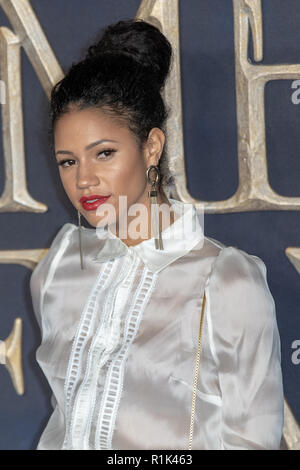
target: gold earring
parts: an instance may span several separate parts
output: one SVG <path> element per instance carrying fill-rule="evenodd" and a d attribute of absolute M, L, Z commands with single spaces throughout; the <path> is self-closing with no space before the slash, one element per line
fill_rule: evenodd
<path fill-rule="evenodd" d="M 157 249 L 164 250 L 163 245 L 160 228 L 159 211 L 157 199 L 158 192 L 157 189 L 157 182 L 158 184 L 160 174 L 158 166 L 152 165 L 147 169 L 147 174 L 146 172 L 148 182 L 151 184 L 151 189 L 147 192 L 150 200 L 151 216 L 151 236 L 154 235 L 155 243 L 155 248 Z M 155 170 L 156 176 L 154 180 L 151 180 L 149 175 L 151 170 Z"/>
<path fill-rule="evenodd" d="M 82 244 L 81 231 L 81 215 L 79 211 L 80 210 L 77 210 L 78 216 L 78 228 L 79 242 L 80 260 L 81 265 L 81 269 L 84 269 L 83 264 Z"/>

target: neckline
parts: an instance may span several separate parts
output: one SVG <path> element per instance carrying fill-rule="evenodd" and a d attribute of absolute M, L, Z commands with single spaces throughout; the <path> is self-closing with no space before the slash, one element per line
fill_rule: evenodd
<path fill-rule="evenodd" d="M 161 232 L 163 243 L 163 250 L 156 249 L 155 244 L 154 237 L 152 237 L 132 246 L 127 246 L 122 239 L 111 233 L 110 237 L 107 230 L 101 229 L 101 238 L 104 233 L 105 243 L 97 254 L 94 259 L 95 262 L 103 262 L 131 253 L 136 255 L 154 272 L 158 272 L 176 259 L 184 255 L 198 245 L 201 251 L 204 241 L 204 233 L 198 215 L 196 207 L 192 204 L 187 204 L 181 201 L 169 198 L 175 213 L 179 215 L 174 222 L 167 227 Z M 194 228 L 191 229 L 191 223 Z M 200 240 L 203 243 L 199 244 Z"/>
<path fill-rule="evenodd" d="M 168 200 L 171 204 L 170 209 L 173 208 L 174 216 L 175 220 L 170 224 L 163 230 L 161 231 L 161 235 L 162 239 L 167 239 L 171 231 L 175 231 L 180 223 L 180 219 L 184 214 L 184 209 L 182 205 L 181 207 L 182 202 L 169 197 Z M 154 236 L 147 239 L 145 239 L 138 243 L 134 245 L 127 245 L 121 238 L 117 236 L 112 232 L 108 226 L 106 226 L 107 228 L 105 229 L 109 235 L 112 239 L 116 239 L 118 240 L 129 249 L 136 249 L 142 245 L 154 244 Z M 177 218 L 176 216 L 177 213 Z"/>

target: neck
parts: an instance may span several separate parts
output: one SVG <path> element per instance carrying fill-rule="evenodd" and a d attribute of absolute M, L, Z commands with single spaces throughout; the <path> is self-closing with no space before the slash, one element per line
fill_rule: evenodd
<path fill-rule="evenodd" d="M 141 223 L 148 228 L 148 234 L 141 233 L 141 235 L 138 239 L 134 239 L 129 236 L 128 229 L 127 232 L 127 237 L 121 240 L 128 246 L 133 246 L 138 244 L 147 239 L 151 239 L 151 213 L 150 200 L 147 194 L 143 201 L 143 202 L 147 209 L 147 224 Z M 160 231 L 164 230 L 170 225 L 174 222 L 174 215 L 173 211 L 168 211 L 168 208 L 166 217 L 162 217 L 162 213 L 167 211 L 162 208 L 162 209 L 159 213 L 160 227 Z M 169 208 L 171 205 L 162 188 L 158 193 L 157 200 L 159 208 L 163 204 L 167 205 Z M 130 225 L 136 216 L 127 216 L 127 229 Z M 137 224 L 136 227 L 137 232 L 141 232 L 141 224 Z M 116 227 L 116 236 L 120 237 L 119 236 L 119 227 Z"/>

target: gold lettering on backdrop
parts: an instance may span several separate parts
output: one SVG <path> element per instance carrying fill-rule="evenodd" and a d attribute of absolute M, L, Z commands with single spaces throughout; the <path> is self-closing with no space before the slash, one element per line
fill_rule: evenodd
<path fill-rule="evenodd" d="M 36 265 L 45 255 L 48 251 L 48 249 L 33 249 L 29 250 L 4 250 L 0 251 L 0 264 L 19 264 L 24 266 L 32 270 L 34 269 Z"/>
<path fill-rule="evenodd" d="M 264 99 L 264 87 L 268 81 L 282 79 L 295 79 L 300 77 L 300 64 L 266 65 L 250 64 L 248 56 L 248 44 L 250 27 L 253 35 L 254 57 L 257 62 L 262 59 L 263 40 L 262 33 L 262 16 L 260 0 L 233 0 L 234 16 L 238 142 L 238 161 L 239 183 L 237 191 L 231 198 L 221 201 L 200 201 L 193 199 L 187 190 L 183 138 L 179 38 L 179 17 L 178 0 L 143 0 L 135 17 L 141 17 L 161 28 L 169 38 L 174 50 L 174 62 L 165 91 L 166 102 L 172 108 L 167 127 L 168 139 L 166 146 L 170 168 L 175 180 L 175 186 L 169 190 L 169 194 L 179 198 L 185 202 L 191 202 L 204 208 L 206 213 L 237 212 L 255 210 L 297 210 L 300 206 L 300 197 L 282 197 L 271 188 L 268 181 L 265 136 Z M 64 75 L 54 55 L 28 0 L 0 0 L 0 4 L 6 13 L 18 35 L 17 37 L 6 28 L 1 28 L 1 57 L 4 64 L 1 64 L 0 71 L 8 88 L 7 104 L 2 108 L 3 121 L 4 152 L 6 168 L 6 181 L 4 193 L 0 199 L 0 211 L 22 211 L 43 212 L 48 209 L 44 204 L 34 201 L 29 195 L 26 188 L 22 110 L 21 106 L 20 69 L 18 65 L 18 38 L 26 51 L 48 96 L 52 85 Z M 12 78 L 9 74 L 8 64 L 15 64 L 14 76 L 19 77 L 17 85 L 20 93 L 13 93 L 13 86 L 9 91 Z M 10 48 L 12 57 L 7 61 Z M 18 115 L 20 121 L 14 126 Z M 14 121 L 8 118 L 13 115 Z M 172 11 L 171 15 L 165 13 Z"/>
<path fill-rule="evenodd" d="M 296 420 L 291 409 L 286 400 L 284 400 L 284 416 L 283 437 L 284 441 L 283 441 L 281 449 L 284 450 L 300 450 L 300 432 L 299 425 Z"/>
<path fill-rule="evenodd" d="M 9 336 L 5 341 L 0 341 L 0 364 L 4 364 L 9 373 L 17 394 L 22 396 L 24 393 L 24 384 L 22 364 L 22 318 L 16 318 L 14 324 L 13 330 Z M 33 270 L 39 261 L 45 256 L 49 249 L 34 249 L 32 250 L 8 250 L 0 251 L 0 263 L 5 264 L 20 264 L 32 270 Z"/>
<path fill-rule="evenodd" d="M 249 29 L 253 32 L 254 60 L 259 62 L 263 57 L 262 16 L 260 0 L 233 0 L 234 18 L 236 81 L 238 136 L 238 161 L 239 185 L 235 194 L 227 200 L 207 202 L 193 199 L 187 190 L 182 114 L 179 23 L 178 0 L 142 0 L 136 16 L 158 26 L 170 40 L 174 51 L 174 60 L 164 93 L 165 100 L 170 109 L 170 114 L 167 125 L 168 138 L 166 148 L 170 169 L 176 183 L 169 190 L 168 195 L 205 208 L 205 213 L 218 213 L 260 210 L 298 210 L 300 206 L 300 198 L 283 197 L 273 191 L 268 182 L 265 137 L 264 98 L 264 87 L 268 81 L 282 79 L 296 79 L 300 77 L 300 64 L 266 65 L 250 64 L 248 56 Z M 8 17 L 14 29 L 14 34 L 6 27 L 0 28 L 0 78 L 6 85 L 6 105 L 2 107 L 3 135 L 6 178 L 4 192 L 0 199 L 0 212 L 26 211 L 31 212 L 45 212 L 48 206 L 34 200 L 27 192 L 24 151 L 23 118 L 21 102 L 20 47 L 24 48 L 48 97 L 52 86 L 64 75 L 45 36 L 28 0 L 0 0 L 0 4 Z M 0 252 L 0 263 L 17 263 L 32 269 L 48 250 L 13 250 Z M 285 400 L 284 447 L 291 449 L 300 448 L 300 434 L 299 427 L 288 405 Z M 6 349 L 1 341 L 0 346 L 0 357 L 5 358 Z"/>
<path fill-rule="evenodd" d="M 281 196 L 271 188 L 268 179 L 268 171 L 266 151 L 264 95 L 265 85 L 269 80 L 296 79 L 300 77 L 300 64 L 262 65 L 255 65 L 250 63 L 248 56 L 249 29 L 251 28 L 254 49 L 253 54 L 255 62 L 263 60 L 263 38 L 261 0 L 233 0 L 234 18 L 235 48 L 236 97 L 237 107 L 238 143 L 238 161 L 239 185 L 235 194 L 226 201 L 222 201 L 212 205 L 210 212 L 216 212 L 221 203 L 223 212 L 231 212 L 255 210 L 300 210 L 300 197 L 285 197 Z M 284 423 L 282 447 L 292 450 L 300 450 L 300 428 L 286 400 L 284 400 Z"/>
<path fill-rule="evenodd" d="M 267 81 L 284 78 L 300 78 L 300 65 L 260 66 L 250 64 L 248 57 L 248 42 L 249 28 L 251 27 L 254 39 L 254 56 L 256 61 L 262 60 L 262 17 L 260 0 L 233 0 L 234 15 L 236 72 L 237 113 L 239 144 L 238 143 L 239 183 L 237 191 L 229 200 L 208 202 L 195 200 L 187 191 L 183 137 L 181 89 L 180 55 L 179 46 L 179 15 L 178 0 L 143 0 L 135 17 L 143 19 L 159 27 L 169 39 L 174 49 L 174 62 L 167 81 L 164 96 L 166 103 L 171 109 L 167 125 L 167 154 L 170 169 L 175 181 L 175 186 L 169 190 L 168 195 L 205 208 L 205 213 L 237 212 L 255 210 L 271 210 L 298 209 L 300 205 L 300 198 L 288 198 L 282 197 L 273 191 L 268 184 L 265 139 L 264 104 L 264 86 Z M 300 449 L 300 431 L 299 426 L 288 404 L 285 399 L 284 404 L 285 419 L 283 437 L 281 444 L 281 449 Z"/>
<path fill-rule="evenodd" d="M 167 83 L 165 94 L 165 98 L 172 111 L 167 128 L 168 135 L 167 152 L 170 168 L 175 180 L 175 184 L 171 194 L 186 202 L 191 202 L 197 206 L 204 207 L 205 213 L 241 212 L 259 210 L 300 210 L 300 197 L 284 197 L 275 192 L 270 186 L 268 179 L 266 151 L 265 126 L 264 92 L 266 83 L 273 80 L 288 79 L 296 79 L 300 77 L 300 64 L 263 65 L 251 64 L 248 55 L 249 30 L 252 32 L 255 62 L 263 59 L 262 11 L 260 0 L 233 0 L 234 23 L 235 61 L 237 113 L 238 133 L 238 165 L 239 183 L 237 191 L 229 199 L 217 201 L 200 201 L 193 198 L 187 190 L 182 127 L 182 115 L 178 18 L 178 1 L 168 0 L 143 0 L 136 16 L 158 25 L 165 32 L 173 46 L 176 54 L 174 66 Z"/>
<path fill-rule="evenodd" d="M 5 84 L 3 80 L 0 80 L 0 104 L 5 104 L 6 100 L 6 95 Z"/>
<path fill-rule="evenodd" d="M 26 178 L 24 143 L 23 118 L 22 103 L 20 48 L 23 47 L 29 58 L 48 97 L 50 96 L 51 87 L 62 77 L 63 73 L 28 0 L 0 0 L 0 4 L 14 28 L 14 33 L 6 27 L 0 27 L 0 78 L 6 86 L 6 102 L 1 106 L 3 127 L 2 129 L 5 170 L 5 182 L 3 194 L 0 198 L 0 212 L 16 212 L 20 211 L 35 212 L 44 212 L 48 210 L 46 205 L 33 199 L 28 192 Z"/>
<path fill-rule="evenodd" d="M 7 369 L 9 373 L 15 389 L 18 395 L 24 395 L 24 383 L 22 367 L 22 318 L 16 318 L 14 322 L 13 330 L 12 331 L 5 341 L 0 341 L 0 364 L 4 364 Z"/>
<path fill-rule="evenodd" d="M 187 184 L 186 179 L 186 173 L 184 155 L 184 141 L 182 115 L 181 80 L 180 51 L 179 24 L 179 9 L 178 0 L 143 0 L 136 14 L 136 18 L 140 18 L 158 27 L 168 38 L 172 46 L 174 53 L 169 76 L 167 80 L 163 95 L 167 106 L 170 110 L 169 117 L 166 125 L 168 138 L 165 143 L 166 153 L 169 168 L 171 173 L 174 177 L 176 187 L 166 187 L 165 190 L 168 196 L 176 196 L 176 189 L 179 196 L 184 202 L 194 202 L 186 191 Z"/>
<path fill-rule="evenodd" d="M 235 49 L 236 87 L 238 136 L 238 151 L 239 185 L 236 194 L 228 200 L 211 207 L 214 212 L 218 207 L 222 208 L 222 212 L 261 210 L 300 210 L 300 197 L 284 197 L 275 192 L 270 186 L 268 179 L 268 172 L 266 152 L 265 123 L 264 95 L 266 83 L 273 80 L 295 79 L 300 77 L 300 64 L 260 65 L 250 63 L 248 56 L 249 29 L 251 28 L 254 50 L 254 61 L 261 61 L 263 57 L 263 41 L 261 0 L 233 0 L 234 18 Z"/>
<path fill-rule="evenodd" d="M 285 249 L 285 253 L 288 258 L 293 266 L 294 266 L 298 273 L 300 273 L 300 248 L 298 247 L 288 247 Z"/>

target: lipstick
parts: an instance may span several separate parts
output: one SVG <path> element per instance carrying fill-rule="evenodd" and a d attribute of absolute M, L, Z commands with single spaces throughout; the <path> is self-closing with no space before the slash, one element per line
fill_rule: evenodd
<path fill-rule="evenodd" d="M 80 198 L 80 201 L 84 209 L 89 211 L 92 210 L 96 210 L 98 206 L 102 204 L 108 200 L 110 196 L 91 195 L 89 196 L 84 196 Z"/>

